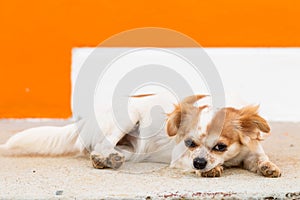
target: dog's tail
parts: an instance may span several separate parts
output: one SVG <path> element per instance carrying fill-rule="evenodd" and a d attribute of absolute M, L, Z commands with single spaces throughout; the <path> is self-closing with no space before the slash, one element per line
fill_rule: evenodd
<path fill-rule="evenodd" d="M 75 123 L 61 127 L 47 126 L 32 128 L 23 131 L 18 133 L 13 136 L 4 144 L 0 146 L 0 155 L 9 156 L 29 156 L 33 155 L 50 156 L 71 155 L 79 154 L 84 151 L 84 148 L 80 141 L 79 137 L 80 127 L 83 122 Z"/>

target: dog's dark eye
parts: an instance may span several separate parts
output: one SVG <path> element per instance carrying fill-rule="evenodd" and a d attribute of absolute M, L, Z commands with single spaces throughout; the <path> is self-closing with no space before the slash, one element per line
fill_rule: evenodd
<path fill-rule="evenodd" d="M 218 143 L 218 144 L 214 146 L 212 150 L 217 151 L 223 152 L 227 150 L 227 145 L 226 145 L 222 143 Z"/>
<path fill-rule="evenodd" d="M 193 148 L 199 146 L 190 138 L 187 139 L 183 142 L 185 142 L 185 146 L 189 148 Z"/>

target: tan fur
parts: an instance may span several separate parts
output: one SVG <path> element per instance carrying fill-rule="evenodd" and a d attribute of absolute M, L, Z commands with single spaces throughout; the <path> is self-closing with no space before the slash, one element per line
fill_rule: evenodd
<path fill-rule="evenodd" d="M 175 105 L 173 112 L 169 114 L 167 114 L 168 118 L 167 123 L 167 132 L 169 136 L 174 136 L 176 135 L 180 125 L 181 121 L 181 107 L 180 109 L 179 105 Z"/>
<path fill-rule="evenodd" d="M 184 100 L 177 105 L 173 105 L 175 106 L 173 112 L 167 114 L 168 118 L 167 121 L 166 130 L 168 135 L 171 136 L 175 136 L 176 134 L 176 141 L 178 142 L 180 141 L 191 131 L 198 128 L 197 123 L 198 125 L 199 115 L 203 109 L 204 109 L 208 106 L 206 105 L 198 107 L 194 106 L 194 103 L 202 98 L 206 97 L 208 95 L 194 95 L 192 96 L 186 97 Z"/>
<path fill-rule="evenodd" d="M 129 97 L 135 98 L 139 98 L 151 96 L 156 95 L 154 94 L 141 94 L 137 95 L 133 95 Z"/>

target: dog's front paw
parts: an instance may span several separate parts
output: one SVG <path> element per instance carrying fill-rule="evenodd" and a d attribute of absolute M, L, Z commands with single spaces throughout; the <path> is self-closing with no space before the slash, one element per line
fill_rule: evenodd
<path fill-rule="evenodd" d="M 106 158 L 101 155 L 97 154 L 91 154 L 90 158 L 92 162 L 93 167 L 97 169 L 102 169 L 106 167 L 107 166 L 106 162 Z"/>
<path fill-rule="evenodd" d="M 202 172 L 201 175 L 203 177 L 220 177 L 223 172 L 223 168 L 222 166 L 218 166 L 216 167 L 211 170 L 206 172 Z"/>
<path fill-rule="evenodd" d="M 107 157 L 105 157 L 99 154 L 91 154 L 91 159 L 93 167 L 97 169 L 110 168 L 114 169 L 118 169 L 124 163 L 125 159 L 126 158 L 122 155 L 118 153 L 112 153 Z"/>
<path fill-rule="evenodd" d="M 279 168 L 273 163 L 269 161 L 265 161 L 267 162 L 263 162 L 259 164 L 259 169 L 262 174 L 267 177 L 276 178 L 281 176 L 281 172 Z"/>

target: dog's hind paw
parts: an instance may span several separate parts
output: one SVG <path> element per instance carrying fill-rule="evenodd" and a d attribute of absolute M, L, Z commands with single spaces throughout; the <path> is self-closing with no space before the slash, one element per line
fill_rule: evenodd
<path fill-rule="evenodd" d="M 107 168 L 118 169 L 123 164 L 125 160 L 124 156 L 119 154 L 120 153 L 112 153 L 107 157 L 105 157 L 99 154 L 91 154 L 90 159 L 91 157 L 92 164 L 94 168 L 99 169 Z"/>
<path fill-rule="evenodd" d="M 123 164 L 125 160 L 125 157 L 124 156 L 117 153 L 111 153 L 108 157 L 106 163 L 107 161 L 107 166 L 110 168 L 114 169 L 118 169 Z"/>
<path fill-rule="evenodd" d="M 216 167 L 211 170 L 206 172 L 202 172 L 201 175 L 203 177 L 220 177 L 223 172 L 223 168 L 222 166 L 218 166 Z"/>
<path fill-rule="evenodd" d="M 267 162 L 263 162 L 259 164 L 259 169 L 262 174 L 267 177 L 276 178 L 281 176 L 281 172 L 279 168 L 273 163 L 269 161 L 265 161 Z"/>

